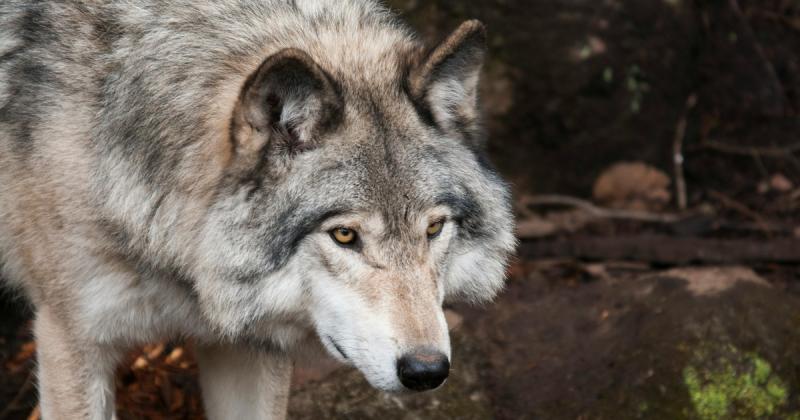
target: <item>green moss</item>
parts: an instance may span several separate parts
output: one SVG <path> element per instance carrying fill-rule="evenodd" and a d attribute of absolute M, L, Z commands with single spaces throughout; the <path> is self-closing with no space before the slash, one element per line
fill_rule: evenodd
<path fill-rule="evenodd" d="M 649 408 L 649 406 L 647 402 L 645 401 L 641 402 L 640 402 L 637 408 L 637 409 L 640 414 L 643 414 L 647 412 Z"/>
<path fill-rule="evenodd" d="M 703 419 L 717 419 L 721 418 L 727 413 L 730 403 L 726 393 L 716 385 L 710 386 L 704 386 L 695 368 L 689 366 L 683 371 L 684 381 L 689 391 L 692 402 L 699 417 Z"/>
<path fill-rule="evenodd" d="M 785 385 L 778 379 L 773 378 L 769 380 L 766 386 L 766 390 L 769 395 L 774 399 L 780 401 L 785 402 L 787 398 L 787 390 Z"/>
<path fill-rule="evenodd" d="M 731 346 L 718 351 L 701 350 L 697 353 L 693 362 L 683 370 L 684 383 L 688 391 L 697 416 L 703 420 L 765 418 L 777 413 L 787 403 L 788 391 L 786 384 L 773 373 L 771 365 L 767 361 L 755 354 L 743 354 Z"/>
<path fill-rule="evenodd" d="M 764 360 L 756 356 L 753 361 L 754 369 L 753 375 L 756 381 L 762 383 L 767 381 L 772 372 L 770 364 Z"/>

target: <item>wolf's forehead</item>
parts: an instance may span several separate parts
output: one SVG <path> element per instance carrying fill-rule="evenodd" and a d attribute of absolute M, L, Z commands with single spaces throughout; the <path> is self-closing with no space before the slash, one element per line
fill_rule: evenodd
<path fill-rule="evenodd" d="M 469 204 L 471 193 L 470 182 L 485 175 L 475 169 L 475 157 L 459 140 L 450 138 L 423 120 L 405 95 L 396 91 L 392 94 L 380 95 L 362 92 L 348 94 L 348 114 L 335 137 L 328 139 L 324 148 L 324 164 L 312 163 L 310 169 L 321 182 L 320 186 L 327 189 L 332 188 L 342 193 L 341 198 L 349 198 L 362 211 L 379 212 L 388 220 L 414 220 L 419 213 L 439 205 L 457 207 L 463 213 L 475 204 Z"/>
<path fill-rule="evenodd" d="M 435 207 L 448 207 L 455 213 L 464 213 L 474 206 L 474 200 L 463 176 L 463 168 L 458 168 L 452 161 L 452 157 L 444 159 L 441 145 L 430 144 L 422 139 L 410 139 L 403 135 L 390 138 L 372 138 L 367 141 L 336 148 L 332 151 L 335 156 L 327 167 L 330 175 L 322 175 L 325 188 L 333 187 L 345 195 L 356 211 L 368 214 L 379 214 L 382 220 L 388 223 L 403 221 L 413 222 L 426 215 Z"/>

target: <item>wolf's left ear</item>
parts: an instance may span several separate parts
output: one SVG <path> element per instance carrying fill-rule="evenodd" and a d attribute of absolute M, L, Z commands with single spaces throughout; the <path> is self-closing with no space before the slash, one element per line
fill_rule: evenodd
<path fill-rule="evenodd" d="M 232 133 L 238 149 L 246 152 L 259 150 L 265 146 L 269 146 L 273 150 L 293 153 L 314 148 L 321 133 L 333 126 L 341 115 L 342 101 L 332 80 L 314 61 L 308 54 L 300 50 L 289 48 L 280 51 L 267 58 L 261 65 L 246 81 L 234 111 Z"/>
<path fill-rule="evenodd" d="M 478 91 L 480 74 L 486 53 L 486 31 L 484 25 L 475 19 L 462 24 L 448 37 L 428 54 L 424 60 L 412 70 L 409 82 L 412 98 L 424 104 L 431 113 L 436 123 L 444 129 L 464 134 L 474 134 L 479 124 Z"/>

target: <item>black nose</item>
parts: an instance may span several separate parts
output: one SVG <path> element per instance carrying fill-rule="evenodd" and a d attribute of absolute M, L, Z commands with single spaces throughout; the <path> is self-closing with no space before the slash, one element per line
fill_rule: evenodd
<path fill-rule="evenodd" d="M 397 363 L 397 374 L 402 384 L 407 388 L 416 391 L 424 391 L 434 389 L 443 383 L 448 376 L 450 364 L 447 356 L 439 352 L 428 350 L 417 350 L 409 353 L 400 358 Z"/>

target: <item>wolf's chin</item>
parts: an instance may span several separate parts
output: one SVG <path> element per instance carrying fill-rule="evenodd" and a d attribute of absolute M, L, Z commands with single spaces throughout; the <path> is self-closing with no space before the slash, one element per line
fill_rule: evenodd
<path fill-rule="evenodd" d="M 399 381 L 393 374 L 388 376 L 380 375 L 375 375 L 379 369 L 368 366 L 362 366 L 356 363 L 347 353 L 330 335 L 320 335 L 320 341 L 328 354 L 344 365 L 355 367 L 374 388 L 387 393 L 402 394 L 410 393 Z"/>

